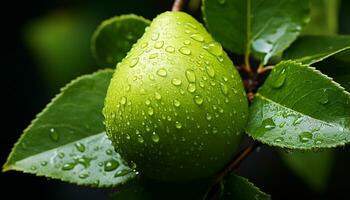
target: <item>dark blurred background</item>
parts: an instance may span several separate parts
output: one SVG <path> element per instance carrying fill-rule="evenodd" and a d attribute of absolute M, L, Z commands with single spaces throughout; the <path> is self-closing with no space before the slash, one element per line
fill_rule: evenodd
<path fill-rule="evenodd" d="M 90 38 L 94 30 L 102 20 L 121 14 L 134 13 L 151 19 L 160 13 L 170 9 L 172 4 L 172 0 L 126 0 L 32 0 L 30 1 L 6 1 L 1 3 L 1 47 L 1 86 L 2 123 L 0 165 L 4 164 L 10 151 L 22 132 L 29 124 L 36 114 L 40 112 L 53 96 L 69 81 L 79 75 L 92 72 L 98 69 L 90 53 Z M 350 152 L 349 148 L 341 148 L 336 150 L 335 163 L 333 164 L 328 184 L 325 190 L 320 192 L 311 189 L 297 176 L 289 170 L 281 159 L 278 152 L 270 148 L 262 147 L 244 162 L 238 170 L 239 174 L 248 178 L 264 191 L 272 195 L 273 199 L 349 199 L 348 194 L 350 187 L 348 180 L 350 180 Z M 17 172 L 0 173 L 1 193 L 2 199 L 31 199 L 106 199 L 110 190 L 89 189 L 54 180 L 48 181 L 44 178 Z M 339 11 L 332 14 L 340 21 L 332 26 L 331 30 L 319 29 L 318 33 L 326 32 L 330 34 L 337 32 L 343 34 L 350 34 L 350 0 L 338 1 Z M 327 23 L 321 19 L 320 23 Z M 309 29 L 307 33 L 313 33 Z"/>

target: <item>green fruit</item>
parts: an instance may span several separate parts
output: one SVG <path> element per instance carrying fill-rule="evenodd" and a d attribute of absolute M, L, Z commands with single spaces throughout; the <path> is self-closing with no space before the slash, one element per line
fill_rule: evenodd
<path fill-rule="evenodd" d="M 155 179 L 167 181 L 178 181 L 191 180 L 208 177 L 218 172 L 232 159 L 239 144 L 242 132 L 246 124 L 248 109 L 245 93 L 239 74 L 219 43 L 215 42 L 200 23 L 187 14 L 180 12 L 165 12 L 154 19 L 150 26 L 122 61 L 118 64 L 107 93 L 104 110 L 105 122 L 108 135 L 118 152 L 128 161 L 136 163 L 138 169 L 143 175 Z"/>

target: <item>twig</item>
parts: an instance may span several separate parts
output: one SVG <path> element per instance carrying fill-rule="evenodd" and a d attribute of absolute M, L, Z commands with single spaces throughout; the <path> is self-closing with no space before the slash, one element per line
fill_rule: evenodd
<path fill-rule="evenodd" d="M 216 187 L 216 185 L 222 183 L 223 179 L 229 174 L 236 168 L 239 166 L 242 161 L 260 145 L 260 143 L 256 142 L 254 142 L 254 143 L 241 151 L 237 154 L 237 155 L 227 167 L 217 175 L 211 186 L 209 188 L 205 194 L 203 198 L 203 200 L 208 199 L 210 193 L 212 193 L 212 190 L 216 188 L 216 189 L 220 189 L 220 187 Z"/>
<path fill-rule="evenodd" d="M 187 1 L 188 0 L 175 0 L 172 7 L 172 11 L 178 11 L 182 10 Z"/>

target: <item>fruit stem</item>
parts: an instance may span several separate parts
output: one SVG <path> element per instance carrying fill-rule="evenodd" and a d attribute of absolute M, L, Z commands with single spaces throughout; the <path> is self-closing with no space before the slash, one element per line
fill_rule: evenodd
<path fill-rule="evenodd" d="M 208 194 L 217 194 L 218 192 L 219 191 L 214 191 L 212 190 L 216 190 L 221 188 L 216 186 L 222 183 L 224 178 L 228 175 L 236 168 L 240 165 L 242 161 L 252 153 L 261 143 L 257 142 L 255 142 L 246 148 L 241 150 L 232 161 L 232 162 L 227 165 L 227 167 L 217 175 L 212 184 L 204 195 L 203 200 L 210 199 L 211 196 L 213 196 Z"/>
<path fill-rule="evenodd" d="M 175 0 L 172 7 L 172 11 L 181 11 L 186 3 L 188 1 L 186 0 Z"/>
<path fill-rule="evenodd" d="M 251 77 L 253 73 L 250 65 L 249 54 L 250 53 L 246 53 L 244 57 L 244 61 L 245 63 L 243 67 L 245 72 L 249 74 Z"/>

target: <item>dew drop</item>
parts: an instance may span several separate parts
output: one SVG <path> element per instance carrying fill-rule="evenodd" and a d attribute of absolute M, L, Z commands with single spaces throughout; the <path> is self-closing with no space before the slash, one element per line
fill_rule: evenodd
<path fill-rule="evenodd" d="M 148 44 L 149 43 L 145 42 L 141 44 L 141 48 L 144 48 L 148 46 Z"/>
<path fill-rule="evenodd" d="M 68 171 L 73 169 L 75 167 L 76 163 L 71 162 L 69 163 L 65 163 L 62 168 L 62 170 Z"/>
<path fill-rule="evenodd" d="M 147 100 L 146 98 L 145 103 L 148 107 L 151 103 L 152 102 L 148 99 Z"/>
<path fill-rule="evenodd" d="M 167 71 L 163 68 L 162 68 L 158 70 L 157 73 L 158 75 L 162 77 L 166 77 L 167 75 Z"/>
<path fill-rule="evenodd" d="M 175 52 L 175 48 L 171 46 L 167 46 L 165 49 L 166 52 L 171 53 Z"/>
<path fill-rule="evenodd" d="M 213 41 L 211 42 L 204 45 L 203 44 L 203 48 L 209 52 L 210 53 L 216 56 L 221 56 L 223 52 L 222 46 L 217 42 Z"/>
<path fill-rule="evenodd" d="M 43 161 L 39 164 L 41 164 L 41 166 L 45 166 L 49 163 L 47 161 Z"/>
<path fill-rule="evenodd" d="M 84 179 L 89 177 L 89 174 L 87 173 L 83 173 L 79 175 L 79 178 Z"/>
<path fill-rule="evenodd" d="M 309 132 L 301 132 L 303 133 L 299 134 L 299 138 L 300 142 L 304 142 L 303 143 L 307 142 L 311 140 L 313 136 L 313 134 Z"/>
<path fill-rule="evenodd" d="M 163 41 L 157 41 L 154 46 L 156 49 L 159 49 L 163 47 L 164 43 Z"/>
<path fill-rule="evenodd" d="M 63 157 L 64 159 L 65 155 L 63 152 L 59 152 L 61 153 L 58 153 L 58 157 L 62 159 Z"/>
<path fill-rule="evenodd" d="M 214 77 L 215 75 L 215 70 L 210 66 L 206 66 L 206 70 L 207 74 L 211 77 Z"/>
<path fill-rule="evenodd" d="M 130 66 L 131 68 L 135 66 L 136 66 L 137 62 L 138 64 L 139 58 L 137 57 L 132 59 L 131 60 L 129 64 L 129 68 Z"/>
<path fill-rule="evenodd" d="M 179 50 L 179 52 L 183 54 L 184 55 L 190 55 L 191 54 L 191 50 L 189 48 L 185 47 L 181 47 Z"/>
<path fill-rule="evenodd" d="M 120 100 L 120 104 L 123 105 L 125 105 L 127 100 L 128 99 L 124 96 L 122 96 Z"/>
<path fill-rule="evenodd" d="M 113 150 L 109 149 L 108 149 L 104 152 L 108 155 L 112 155 L 113 154 Z"/>
<path fill-rule="evenodd" d="M 104 171 L 112 171 L 118 168 L 120 164 L 119 163 L 117 160 L 112 159 L 107 161 L 104 163 Z"/>
<path fill-rule="evenodd" d="M 215 135 L 218 131 L 216 127 L 213 127 L 212 131 Z"/>
<path fill-rule="evenodd" d="M 212 115 L 210 113 L 206 113 L 206 118 L 209 122 L 212 118 Z"/>
<path fill-rule="evenodd" d="M 192 43 L 188 40 L 185 40 L 184 43 L 186 45 L 188 45 Z"/>
<path fill-rule="evenodd" d="M 283 141 L 284 139 L 281 137 L 279 137 L 275 139 L 275 140 L 273 141 L 278 143 Z"/>
<path fill-rule="evenodd" d="M 153 59 L 158 57 L 158 53 L 153 53 L 149 55 L 149 59 Z"/>
<path fill-rule="evenodd" d="M 159 100 L 163 97 L 159 94 L 161 93 L 155 92 L 155 99 L 157 100 Z"/>
<path fill-rule="evenodd" d="M 196 77 L 194 72 L 191 70 L 186 70 L 186 77 L 189 82 L 192 83 L 196 81 Z"/>
<path fill-rule="evenodd" d="M 276 126 L 272 118 L 268 118 L 264 120 L 263 121 L 261 127 L 262 127 L 266 130 L 270 130 L 275 128 Z"/>
<path fill-rule="evenodd" d="M 196 87 L 195 84 L 191 83 L 190 83 L 187 88 L 187 90 L 191 93 L 195 92 L 196 91 Z"/>
<path fill-rule="evenodd" d="M 228 89 L 227 85 L 222 83 L 221 86 L 221 90 L 224 95 L 227 95 L 228 93 Z"/>
<path fill-rule="evenodd" d="M 194 101 L 197 105 L 201 105 L 203 102 L 203 97 L 199 95 L 195 95 L 194 97 Z"/>
<path fill-rule="evenodd" d="M 180 101 L 179 101 L 175 99 L 173 102 L 173 103 L 175 107 L 179 107 L 181 105 Z"/>
<path fill-rule="evenodd" d="M 124 176 L 130 173 L 131 171 L 127 169 L 122 169 L 124 170 L 117 171 L 115 175 L 113 176 L 115 177 L 119 177 Z"/>
<path fill-rule="evenodd" d="M 217 1 L 220 5 L 224 5 L 226 1 L 227 0 L 217 0 Z"/>
<path fill-rule="evenodd" d="M 154 111 L 152 107 L 149 107 L 147 112 L 148 114 L 148 115 L 152 116 L 154 113 Z"/>
<path fill-rule="evenodd" d="M 182 83 L 183 82 L 179 79 L 176 78 L 172 79 L 172 84 L 176 86 L 180 86 Z"/>
<path fill-rule="evenodd" d="M 175 123 L 175 127 L 178 129 L 181 129 L 182 128 L 182 124 L 180 122 L 176 121 Z"/>
<path fill-rule="evenodd" d="M 326 90 L 323 90 L 323 91 L 318 99 L 318 102 L 323 105 L 327 104 L 329 102 L 328 93 L 327 95 Z"/>
<path fill-rule="evenodd" d="M 286 78 L 285 70 L 283 70 L 278 76 L 274 82 L 272 83 L 272 87 L 278 89 L 276 88 L 280 88 L 284 85 Z"/>
<path fill-rule="evenodd" d="M 199 42 L 203 42 L 204 40 L 204 38 L 199 34 L 192 34 L 190 37 L 194 40 Z"/>
<path fill-rule="evenodd" d="M 139 143 L 143 143 L 144 142 L 144 138 L 140 135 L 138 135 L 137 140 Z"/>
<path fill-rule="evenodd" d="M 49 134 L 51 139 L 56 142 L 59 140 L 59 134 L 54 130 L 56 129 L 52 128 L 50 130 L 50 134 Z"/>
<path fill-rule="evenodd" d="M 159 36 L 159 33 L 153 33 L 151 37 L 152 40 L 154 41 L 158 40 Z"/>
<path fill-rule="evenodd" d="M 154 132 L 153 131 L 151 138 L 153 142 L 158 143 L 160 138 L 159 138 L 158 134 L 157 134 Z"/>
<path fill-rule="evenodd" d="M 78 142 L 79 143 L 75 143 L 75 145 L 76 149 L 80 152 L 85 152 L 86 147 L 85 149 L 85 147 L 82 143 Z"/>

